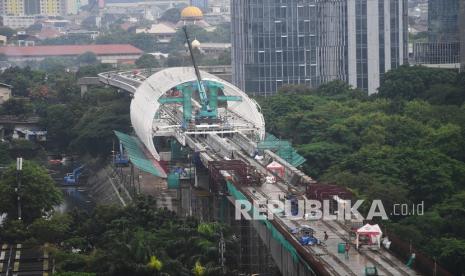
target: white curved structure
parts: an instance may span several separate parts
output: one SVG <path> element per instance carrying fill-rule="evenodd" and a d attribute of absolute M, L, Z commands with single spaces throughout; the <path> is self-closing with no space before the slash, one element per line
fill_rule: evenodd
<path fill-rule="evenodd" d="M 131 103 L 130 112 L 132 125 L 138 137 L 154 157 L 155 159 L 160 160 L 160 157 L 153 143 L 153 137 L 155 136 L 154 125 L 154 118 L 160 107 L 159 98 L 172 88 L 183 83 L 195 81 L 196 78 L 194 69 L 189 67 L 177 67 L 165 69 L 152 75 L 142 82 L 137 88 Z M 202 79 L 220 83 L 224 86 L 223 93 L 227 96 L 238 96 L 242 97 L 242 101 L 228 104 L 228 111 L 238 116 L 243 120 L 253 126 L 253 131 L 260 139 L 264 139 L 265 133 L 265 123 L 258 104 L 237 87 L 215 76 L 201 70 Z"/>

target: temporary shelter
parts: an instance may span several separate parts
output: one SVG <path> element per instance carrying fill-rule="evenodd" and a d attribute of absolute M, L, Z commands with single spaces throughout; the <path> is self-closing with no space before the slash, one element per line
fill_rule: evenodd
<path fill-rule="evenodd" d="M 376 243 L 380 248 L 380 242 L 382 234 L 382 232 L 378 224 L 373 225 L 367 224 L 365 224 L 365 225 L 359 228 L 356 232 L 356 247 L 358 250 L 359 244 L 359 239 L 360 235 L 368 236 L 371 243 Z"/>
<path fill-rule="evenodd" d="M 275 174 L 280 177 L 283 178 L 285 173 L 285 169 L 284 166 L 279 163 L 275 161 L 273 161 L 266 167 L 267 169 Z"/>

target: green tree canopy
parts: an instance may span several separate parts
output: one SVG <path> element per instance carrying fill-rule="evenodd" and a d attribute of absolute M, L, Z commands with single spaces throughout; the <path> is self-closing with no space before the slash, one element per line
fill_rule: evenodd
<path fill-rule="evenodd" d="M 154 68 L 159 67 L 159 63 L 158 61 L 153 55 L 149 54 L 145 54 L 138 58 L 135 63 L 138 68 Z"/>
<path fill-rule="evenodd" d="M 404 65 L 397 69 L 389 71 L 385 74 L 383 82 L 379 89 L 379 96 L 393 99 L 400 98 L 410 100 L 417 99 L 424 99 L 437 104 L 462 104 L 465 100 L 465 88 L 458 86 L 459 76 L 455 71 L 449 70 L 430 68 L 419 66 L 414 66 Z"/>
<path fill-rule="evenodd" d="M 0 111 L 0 113 L 6 115 L 25 116 L 30 115 L 32 112 L 32 104 L 26 100 L 22 99 L 18 99 L 12 98 L 2 104 Z"/>
<path fill-rule="evenodd" d="M 15 33 L 16 35 L 16 31 L 15 30 L 5 26 L 1 26 L 3 27 L 0 27 L 0 35 L 6 36 L 9 40 Z"/>
<path fill-rule="evenodd" d="M 19 175 L 21 182 L 21 187 L 18 192 L 21 198 L 22 219 L 27 223 L 31 222 L 35 219 L 41 217 L 46 212 L 51 211 L 53 207 L 61 203 L 62 199 L 61 191 L 56 187 L 54 182 L 47 172 L 47 170 L 33 162 L 29 161 L 24 161 L 22 170 Z M 12 165 L 4 172 L 3 177 L 0 181 L 0 213 L 7 213 L 9 220 L 16 219 L 18 215 L 17 204 L 17 193 L 15 189 L 17 186 L 17 174 L 15 165 Z"/>
<path fill-rule="evenodd" d="M 39 69 L 49 72 L 61 72 L 65 71 L 65 69 L 73 65 L 74 64 L 72 59 L 59 57 L 48 57 L 39 62 Z"/>
<path fill-rule="evenodd" d="M 175 24 L 180 20 L 181 16 L 181 10 L 178 8 L 170 8 L 164 12 L 160 18 L 160 21 L 167 21 Z"/>
<path fill-rule="evenodd" d="M 72 130 L 75 138 L 71 141 L 71 147 L 81 153 L 90 153 L 94 155 L 108 153 L 111 149 L 114 136 L 113 130 L 128 131 L 130 126 L 129 113 L 129 106 L 126 101 L 117 101 L 119 100 L 106 102 L 100 106 L 89 108 L 75 125 Z"/>
<path fill-rule="evenodd" d="M 58 104 L 56 105 L 51 105 L 47 107 L 45 116 L 42 119 L 42 123 L 47 130 L 47 138 L 53 147 L 58 148 L 66 148 L 69 144 L 73 137 L 72 128 L 77 120 L 76 115 L 70 108 L 68 105 L 62 104 Z"/>
<path fill-rule="evenodd" d="M 77 60 L 79 64 L 89 65 L 90 64 L 94 64 L 98 63 L 98 60 L 96 54 L 92 52 L 85 52 L 77 57 Z"/>
<path fill-rule="evenodd" d="M 370 96 L 340 81 L 329 82 L 315 89 L 295 85 L 283 86 L 274 97 L 258 98 L 266 121 L 267 129 L 279 138 L 291 140 L 298 152 L 308 160 L 301 168 L 315 179 L 325 183 L 334 183 L 349 188 L 356 196 L 369 202 L 380 198 L 390 218 L 389 225 L 391 231 L 437 259 L 454 273 L 459 274 L 463 271 L 464 257 L 460 252 L 465 240 L 463 233 L 465 218 L 463 210 L 463 194 L 465 190 L 465 75 L 449 70 L 412 66 L 403 66 L 386 73 L 378 94 Z M 393 205 L 425 203 L 425 216 L 403 216 L 394 214 Z"/>

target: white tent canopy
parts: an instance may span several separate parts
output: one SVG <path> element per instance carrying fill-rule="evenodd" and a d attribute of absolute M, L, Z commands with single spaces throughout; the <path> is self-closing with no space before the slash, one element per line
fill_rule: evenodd
<path fill-rule="evenodd" d="M 267 169 L 273 172 L 281 177 L 281 178 L 284 177 L 285 171 L 285 170 L 284 166 L 279 163 L 275 161 L 272 162 L 266 166 Z"/>
<path fill-rule="evenodd" d="M 365 224 L 365 225 L 359 228 L 356 233 L 356 247 L 358 250 L 359 244 L 359 239 L 360 235 L 370 236 L 368 237 L 370 238 L 372 243 L 377 243 L 379 249 L 380 245 L 382 233 L 382 232 L 378 224 L 373 225 L 369 224 Z"/>
<path fill-rule="evenodd" d="M 284 168 L 283 165 L 282 165 L 279 163 L 275 161 L 271 162 L 268 166 L 267 164 L 267 168 L 272 169 L 280 169 Z"/>

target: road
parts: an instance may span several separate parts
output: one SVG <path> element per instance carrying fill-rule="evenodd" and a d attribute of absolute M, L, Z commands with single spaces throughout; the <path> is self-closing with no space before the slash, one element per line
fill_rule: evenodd
<path fill-rule="evenodd" d="M 45 276 L 52 275 L 51 270 L 51 265 L 49 259 L 49 255 L 43 249 L 35 248 L 25 248 L 20 244 L 8 244 L 4 243 L 1 245 L 0 258 L 0 276 L 38 276 Z"/>

